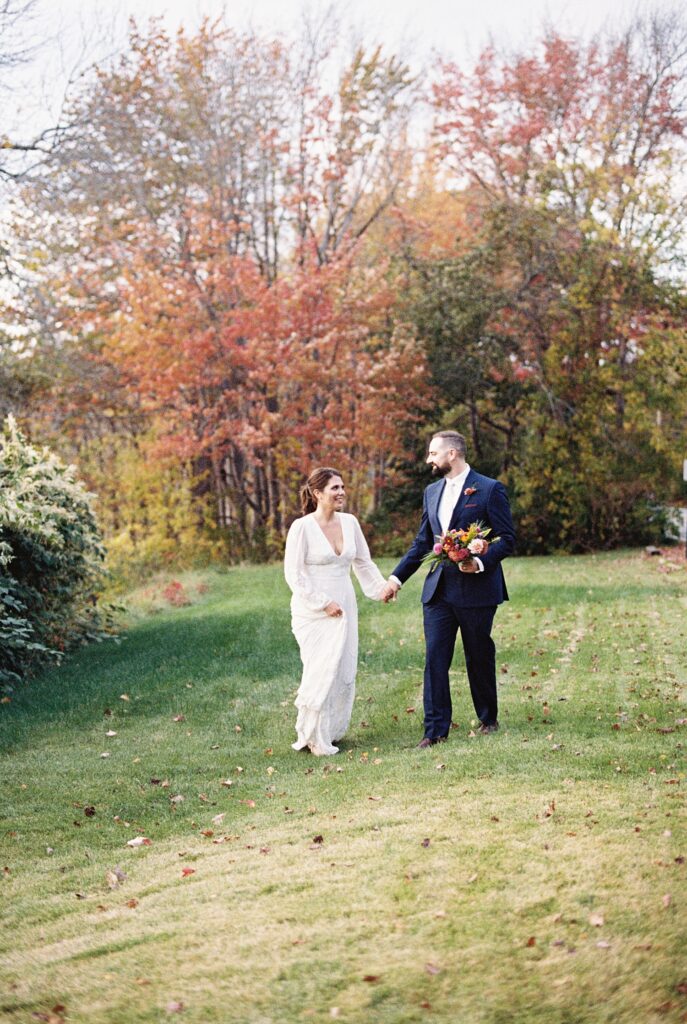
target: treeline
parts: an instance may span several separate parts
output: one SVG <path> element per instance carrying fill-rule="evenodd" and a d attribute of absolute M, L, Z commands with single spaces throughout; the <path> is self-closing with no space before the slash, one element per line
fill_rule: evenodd
<path fill-rule="evenodd" d="M 403 543 L 416 520 L 419 494 L 418 458 L 432 429 L 455 425 L 469 437 L 471 462 L 505 480 L 513 497 L 521 551 L 586 550 L 655 538 L 661 505 L 678 497 L 687 396 L 683 225 L 687 30 L 681 15 L 664 13 L 637 19 L 623 32 L 584 42 L 548 32 L 524 54 L 484 51 L 473 68 L 442 62 L 425 78 L 379 47 L 361 46 L 344 60 L 333 24 L 326 19 L 296 40 L 271 39 L 206 23 L 196 36 L 133 28 L 128 49 L 114 65 L 96 70 L 72 98 L 59 144 L 15 194 L 10 225 L 4 371 L 7 399 L 29 432 L 72 458 L 98 498 L 100 516 L 114 562 L 148 567 L 205 556 L 270 557 L 279 551 L 303 474 L 316 463 L 336 464 L 345 473 L 351 506 L 376 528 L 380 549 Z"/>

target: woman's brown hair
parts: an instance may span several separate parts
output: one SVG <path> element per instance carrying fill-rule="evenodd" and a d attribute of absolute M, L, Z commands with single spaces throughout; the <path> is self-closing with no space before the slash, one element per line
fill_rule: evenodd
<path fill-rule="evenodd" d="M 336 469 L 329 467 L 321 467 L 313 470 L 304 485 L 301 489 L 300 494 L 302 514 L 305 515 L 315 511 L 317 507 L 317 501 L 313 492 L 323 490 L 331 478 L 336 477 L 342 478 L 342 474 Z"/>

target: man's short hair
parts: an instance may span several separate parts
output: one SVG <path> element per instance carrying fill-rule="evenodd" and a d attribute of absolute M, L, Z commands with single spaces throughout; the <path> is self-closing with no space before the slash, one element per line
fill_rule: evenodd
<path fill-rule="evenodd" d="M 441 438 L 447 442 L 447 446 L 456 450 L 463 458 L 466 456 L 467 446 L 465 437 L 456 431 L 445 430 L 433 434 L 431 438 Z"/>

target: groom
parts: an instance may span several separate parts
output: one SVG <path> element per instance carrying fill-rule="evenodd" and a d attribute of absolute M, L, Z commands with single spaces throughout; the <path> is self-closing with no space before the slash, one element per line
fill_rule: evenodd
<path fill-rule="evenodd" d="M 509 598 L 500 562 L 514 550 L 515 535 L 506 489 L 500 482 L 477 473 L 466 463 L 466 440 L 455 431 L 440 431 L 432 437 L 426 461 L 439 479 L 425 489 L 421 523 L 415 540 L 390 577 L 383 598 L 385 602 L 393 599 L 402 585 L 419 567 L 424 556 L 432 550 L 438 536 L 450 529 L 466 529 L 476 521 L 491 529 L 489 549 L 483 555 L 458 563 L 442 562 L 425 580 L 422 593 L 426 655 L 424 678 L 424 737 L 417 746 L 424 749 L 447 738 L 451 725 L 452 710 L 449 675 L 457 633 L 460 629 L 472 700 L 480 723 L 478 731 L 487 734 L 498 730 L 495 652 L 491 631 L 497 606 Z"/>

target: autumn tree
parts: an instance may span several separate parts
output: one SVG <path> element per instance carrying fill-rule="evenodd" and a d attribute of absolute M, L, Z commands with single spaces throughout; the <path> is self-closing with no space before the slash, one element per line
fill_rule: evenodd
<path fill-rule="evenodd" d="M 390 319 L 391 292 L 384 266 L 367 267 L 360 242 L 390 203 L 408 162 L 402 133 L 411 108 L 412 81 L 405 67 L 379 50 L 357 50 L 334 79 L 331 72 L 337 55 L 323 25 L 297 48 L 206 23 L 194 38 L 181 31 L 173 41 L 154 23 L 146 35 L 132 25 L 130 47 L 114 68 L 104 69 L 84 88 L 71 113 L 84 130 L 65 139 L 51 170 L 26 192 L 26 239 L 38 233 L 45 239 L 45 255 L 27 317 L 55 365 L 62 368 L 45 428 L 68 434 L 77 453 L 87 448 L 95 472 L 97 449 L 111 450 L 113 434 L 142 459 L 179 459 L 192 467 L 199 522 L 205 522 L 209 500 L 241 549 L 273 550 L 296 503 L 297 478 L 320 452 L 357 470 L 351 493 L 361 509 L 377 500 L 385 471 L 384 445 L 403 446 L 404 423 L 412 423 L 422 395 L 399 408 L 395 393 L 404 374 L 416 375 L 423 361 L 406 326 Z"/>
<path fill-rule="evenodd" d="M 493 463 L 500 462 L 514 486 L 524 542 L 534 549 L 596 547 L 639 538 L 647 526 L 649 507 L 675 492 L 677 452 L 673 447 L 685 405 L 657 386 L 647 388 L 648 377 L 673 378 L 680 360 L 680 323 L 684 323 L 685 301 L 675 270 L 681 259 L 679 231 L 686 211 L 677 168 L 684 157 L 686 32 L 680 16 L 663 14 L 637 20 L 624 34 L 583 44 L 548 33 L 537 52 L 512 57 L 485 50 L 471 75 L 446 64 L 435 88 L 437 146 L 443 163 L 474 202 L 481 229 L 479 244 L 465 257 L 423 269 L 435 299 L 421 304 L 419 316 L 437 323 L 441 301 L 453 311 L 432 337 L 433 361 L 452 401 L 464 412 L 477 452 L 487 435 Z M 452 304 L 441 280 L 447 276 L 457 284 L 458 303 Z"/>

